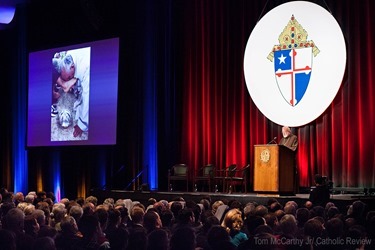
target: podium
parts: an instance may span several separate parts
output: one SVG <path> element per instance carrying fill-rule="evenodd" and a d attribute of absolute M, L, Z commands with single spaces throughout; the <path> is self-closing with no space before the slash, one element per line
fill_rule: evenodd
<path fill-rule="evenodd" d="M 253 188 L 255 192 L 286 194 L 294 194 L 296 173 L 295 166 L 295 152 L 284 146 L 275 144 L 268 144 L 264 145 L 254 145 L 254 179 Z"/>

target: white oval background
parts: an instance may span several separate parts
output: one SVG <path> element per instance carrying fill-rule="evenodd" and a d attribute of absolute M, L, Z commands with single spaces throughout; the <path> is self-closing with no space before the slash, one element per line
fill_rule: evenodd
<path fill-rule="evenodd" d="M 332 102 L 340 87 L 346 67 L 346 50 L 345 41 L 340 27 L 335 19 L 327 10 L 316 4 L 302 1 L 296 1 L 283 4 L 273 9 L 264 16 L 257 24 L 253 30 L 247 42 L 244 59 L 244 70 L 245 78 L 248 90 L 252 99 L 260 111 L 270 120 L 280 125 L 287 125 L 293 127 L 301 126 L 311 122 L 320 116 Z M 310 82 L 305 94 L 299 104 L 293 107 L 286 102 L 278 88 L 274 71 L 274 63 L 267 59 L 268 54 L 272 51 L 274 45 L 279 44 L 278 38 L 293 15 L 308 34 L 307 40 L 312 40 L 320 52 L 317 56 L 313 58 Z"/>

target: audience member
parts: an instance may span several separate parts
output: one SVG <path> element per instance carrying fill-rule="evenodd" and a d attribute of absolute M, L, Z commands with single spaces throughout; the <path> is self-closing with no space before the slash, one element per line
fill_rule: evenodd
<path fill-rule="evenodd" d="M 233 245 L 237 247 L 241 243 L 247 240 L 248 236 L 244 233 L 241 231 L 243 226 L 242 214 L 240 210 L 235 208 L 230 210 L 226 213 L 226 214 L 222 223 L 222 225 L 226 230 L 230 237 L 230 240 Z"/>
<path fill-rule="evenodd" d="M 216 225 L 220 225 L 220 221 L 214 216 L 212 215 L 208 217 L 203 224 L 203 226 L 197 231 L 196 236 L 197 247 L 203 248 L 203 249 L 208 247 L 207 240 L 207 236 L 208 232 L 212 227 Z"/>
<path fill-rule="evenodd" d="M 131 217 L 131 224 L 130 222 L 128 226 L 129 236 L 129 240 L 127 249 L 130 250 L 137 249 L 142 250 L 146 249 L 147 245 L 147 234 L 146 230 L 143 226 L 143 218 L 145 213 L 143 208 L 138 206 L 134 206 L 136 207 L 133 207 L 130 213 Z"/>
<path fill-rule="evenodd" d="M 278 219 L 274 213 L 267 213 L 264 217 L 265 220 L 267 225 L 276 233 L 279 233 L 280 231 L 279 227 L 279 223 Z"/>
<path fill-rule="evenodd" d="M 24 219 L 24 229 L 25 233 L 29 235 L 34 238 L 36 238 L 39 232 L 40 228 L 40 227 L 35 217 L 35 215 L 31 214 L 27 215 L 26 215 Z"/>
<path fill-rule="evenodd" d="M 195 250 L 196 243 L 195 238 L 195 232 L 192 227 L 188 227 L 186 226 L 184 227 L 180 227 L 175 230 L 172 234 L 170 241 L 170 250 Z"/>
<path fill-rule="evenodd" d="M 57 203 L 55 204 L 54 204 L 51 215 L 51 220 L 50 225 L 56 229 L 58 231 L 60 231 L 61 230 L 60 225 L 61 220 L 66 216 L 66 212 L 65 205 L 61 203 Z"/>
<path fill-rule="evenodd" d="M 79 230 L 82 234 L 82 239 L 80 242 L 80 246 L 81 248 L 92 249 L 106 249 L 110 248 L 109 242 L 101 230 L 100 224 L 98 219 L 96 216 L 92 215 L 86 215 L 81 218 L 79 226 Z"/>
<path fill-rule="evenodd" d="M 143 219 L 143 225 L 146 230 L 147 234 L 148 234 L 155 230 L 155 229 L 159 229 L 162 227 L 162 223 L 159 215 L 156 211 L 150 210 L 144 214 Z"/>
<path fill-rule="evenodd" d="M 45 198 L 46 200 L 47 196 L 45 191 L 40 191 L 36 193 L 36 198 L 35 196 L 34 204 L 37 204 L 39 202 L 44 201 Z"/>
<path fill-rule="evenodd" d="M 20 203 L 25 201 L 25 198 L 23 192 L 17 192 L 14 196 L 14 202 L 16 206 Z"/>
<path fill-rule="evenodd" d="M 168 233 L 166 230 L 162 229 L 156 229 L 152 231 L 148 236 L 147 250 L 168 250 L 169 248 L 169 238 Z"/>
<path fill-rule="evenodd" d="M 208 248 L 205 249 L 216 250 L 234 250 L 237 248 L 231 243 L 229 234 L 227 233 L 226 229 L 221 226 L 217 225 L 216 227 L 216 225 L 211 227 L 212 228 L 208 231 L 207 238 Z"/>
<path fill-rule="evenodd" d="M 77 223 L 79 223 L 80 220 L 83 215 L 83 210 L 81 206 L 77 204 L 77 205 L 72 206 L 70 209 L 68 214 L 74 218 Z"/>
<path fill-rule="evenodd" d="M 280 221 L 281 237 L 283 237 L 287 239 L 291 239 L 296 238 L 296 235 L 298 231 L 297 224 L 297 222 L 293 214 L 285 214 L 281 219 Z"/>
<path fill-rule="evenodd" d="M 113 209 L 109 209 L 108 214 L 108 224 L 106 229 L 104 232 L 109 241 L 112 250 L 113 249 L 125 249 L 128 245 L 129 238 L 129 234 L 125 227 L 123 225 L 122 227 L 121 218 L 121 214 L 119 210 Z"/>
<path fill-rule="evenodd" d="M 7 213 L 4 218 L 5 220 L 4 219 L 3 229 L 9 230 L 10 231 L 14 233 L 16 237 L 16 240 L 17 250 L 29 249 L 35 240 L 35 238 L 27 234 L 26 235 L 24 230 L 25 220 L 25 215 L 22 210 L 21 210 L 17 208 L 11 208 Z"/>
<path fill-rule="evenodd" d="M 55 244 L 57 249 L 61 250 L 66 249 L 78 249 L 78 248 L 83 237 L 81 233 L 78 229 L 78 226 L 75 220 L 72 216 L 67 215 L 66 217 L 62 218 L 60 225 L 61 226 L 61 230 L 57 235 L 55 239 Z"/>
<path fill-rule="evenodd" d="M 256 206 L 254 211 L 254 215 L 258 216 L 263 217 L 268 213 L 268 210 L 266 206 L 262 205 L 257 205 L 259 206 Z"/>

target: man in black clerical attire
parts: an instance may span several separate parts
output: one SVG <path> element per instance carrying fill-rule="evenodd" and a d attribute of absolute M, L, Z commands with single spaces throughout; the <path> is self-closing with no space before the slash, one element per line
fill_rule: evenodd
<path fill-rule="evenodd" d="M 296 165 L 296 161 L 295 156 L 296 158 L 296 152 L 298 145 L 298 140 L 297 136 L 292 133 L 291 129 L 287 126 L 283 126 L 282 129 L 282 138 L 279 142 L 279 145 L 283 146 L 289 149 L 294 152 L 293 166 L 295 173 L 293 183 L 294 189 L 294 193 L 297 193 L 299 190 L 298 173 Z"/>
<path fill-rule="evenodd" d="M 309 200 L 313 203 L 313 206 L 321 206 L 325 207 L 326 203 L 329 202 L 330 198 L 330 193 L 329 188 L 325 182 L 323 178 L 320 174 L 316 174 L 315 177 L 315 188 L 312 188 L 310 192 Z"/>

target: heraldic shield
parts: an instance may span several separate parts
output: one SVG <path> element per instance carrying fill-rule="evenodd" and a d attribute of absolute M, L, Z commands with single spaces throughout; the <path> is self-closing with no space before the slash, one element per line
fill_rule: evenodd
<path fill-rule="evenodd" d="M 307 48 L 290 49 L 274 51 L 274 67 L 277 84 L 280 91 L 283 97 L 289 105 L 296 106 L 302 99 L 306 91 L 309 84 L 312 68 L 312 61 L 313 55 L 311 46 Z"/>

